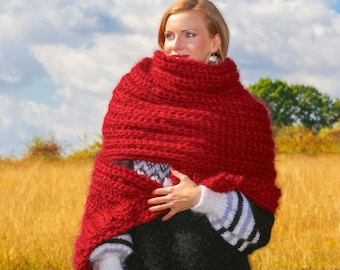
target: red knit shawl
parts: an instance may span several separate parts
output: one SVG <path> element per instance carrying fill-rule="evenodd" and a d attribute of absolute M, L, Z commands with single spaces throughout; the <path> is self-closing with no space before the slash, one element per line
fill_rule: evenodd
<path fill-rule="evenodd" d="M 114 236 L 127 232 L 134 227 L 154 219 L 160 213 L 149 213 L 147 201 L 153 191 L 161 185 L 145 176 L 141 176 L 130 170 L 114 164 L 113 160 L 144 160 L 171 164 L 174 168 L 187 175 L 197 183 L 219 192 L 238 190 L 250 198 L 261 207 L 271 212 L 275 212 L 281 192 L 275 185 L 276 172 L 274 166 L 274 143 L 272 137 L 271 123 L 266 108 L 259 102 L 241 85 L 236 65 L 229 57 L 220 65 L 209 65 L 200 62 L 166 56 L 161 51 L 157 51 L 153 58 L 146 58 L 141 61 L 123 78 L 115 89 L 103 125 L 103 135 L 104 141 L 102 153 L 97 157 L 80 235 L 76 243 L 75 263 L 76 269 L 89 269 L 88 256 L 97 245 Z"/>

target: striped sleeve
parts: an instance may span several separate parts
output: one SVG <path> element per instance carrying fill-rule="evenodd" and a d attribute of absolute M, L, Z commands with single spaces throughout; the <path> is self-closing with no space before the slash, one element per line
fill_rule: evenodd
<path fill-rule="evenodd" d="M 257 225 L 258 220 L 254 216 L 252 209 L 254 205 L 248 199 L 248 198 L 238 191 L 234 191 L 226 193 L 215 192 L 204 186 L 200 186 L 202 189 L 202 194 L 200 202 L 191 209 L 195 212 L 201 213 L 206 215 L 210 222 L 212 227 L 219 233 L 224 240 L 241 252 L 251 253 L 254 249 L 259 248 L 269 241 L 264 241 L 261 237 L 262 232 Z M 263 229 L 271 231 L 271 223 L 269 222 L 267 228 Z M 267 217 L 264 215 L 258 219 L 265 218 Z M 264 232 L 264 236 L 269 233 Z M 269 214 L 269 218 L 273 217 Z"/>
<path fill-rule="evenodd" d="M 91 254 L 89 259 L 92 265 L 93 269 L 97 270 L 118 269 L 123 269 L 123 264 L 128 256 L 132 253 L 133 246 L 132 241 L 130 234 L 123 234 L 116 237 L 110 239 L 104 242 L 95 249 Z"/>

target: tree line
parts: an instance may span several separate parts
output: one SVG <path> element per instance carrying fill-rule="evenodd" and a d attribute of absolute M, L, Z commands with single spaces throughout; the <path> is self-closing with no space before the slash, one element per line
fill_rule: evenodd
<path fill-rule="evenodd" d="M 325 93 L 323 93 L 314 87 L 301 84 L 289 84 L 286 82 L 279 80 L 274 81 L 269 78 L 261 78 L 257 83 L 249 86 L 249 91 L 265 103 L 270 110 L 273 123 L 276 129 L 289 126 L 300 125 L 308 129 L 313 129 L 316 133 L 325 127 L 331 127 L 340 120 L 340 99 L 333 99 Z"/>

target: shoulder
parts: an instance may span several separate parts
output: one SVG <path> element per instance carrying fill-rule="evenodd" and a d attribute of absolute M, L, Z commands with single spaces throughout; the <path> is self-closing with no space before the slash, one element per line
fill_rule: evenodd
<path fill-rule="evenodd" d="M 118 83 L 113 90 L 113 97 L 117 98 L 121 96 L 125 97 L 126 93 L 137 92 L 144 89 L 142 86 L 149 83 L 150 79 L 148 79 L 150 76 L 150 72 L 152 65 L 153 59 L 149 57 L 145 57 L 138 61 L 130 70 L 130 71 L 123 75 Z"/>
<path fill-rule="evenodd" d="M 151 67 L 153 62 L 153 58 L 149 57 L 144 57 L 135 64 L 132 68 L 128 74 L 132 73 L 147 72 L 149 71 Z"/>

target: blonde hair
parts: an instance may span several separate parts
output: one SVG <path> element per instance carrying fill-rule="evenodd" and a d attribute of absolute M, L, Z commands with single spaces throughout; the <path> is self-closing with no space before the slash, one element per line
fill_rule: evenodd
<path fill-rule="evenodd" d="M 221 13 L 215 5 L 211 1 L 207 0 L 179 0 L 170 6 L 164 14 L 159 28 L 158 37 L 158 44 L 163 50 L 164 46 L 165 38 L 164 34 L 168 18 L 172 15 L 182 11 L 197 11 L 202 12 L 204 16 L 206 21 L 207 29 L 213 38 L 216 34 L 219 34 L 221 38 L 221 44 L 220 48 L 216 53 L 217 57 L 218 56 L 223 62 L 227 56 L 229 44 L 229 30 L 227 25 Z"/>

